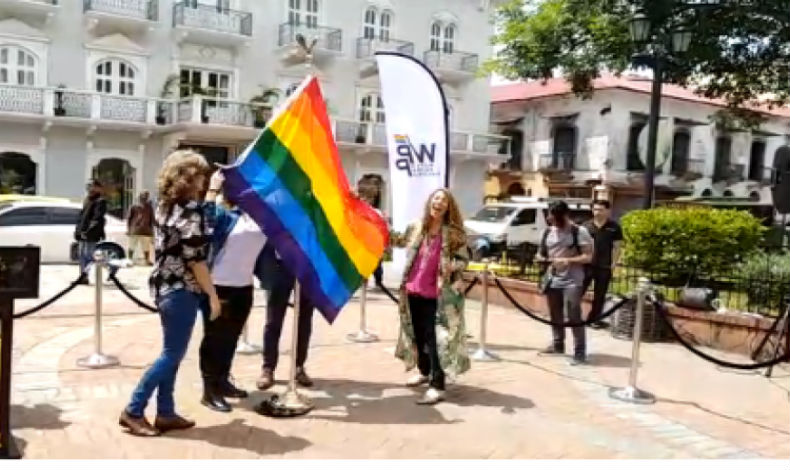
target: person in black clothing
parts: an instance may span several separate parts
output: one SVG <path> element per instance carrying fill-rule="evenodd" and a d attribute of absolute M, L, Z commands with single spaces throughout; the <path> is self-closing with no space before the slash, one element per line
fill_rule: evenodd
<path fill-rule="evenodd" d="M 87 185 L 88 194 L 83 203 L 83 207 L 75 230 L 74 236 L 79 246 L 79 263 L 81 276 L 80 283 L 85 284 L 89 283 L 86 271 L 87 268 L 92 262 L 97 243 L 105 239 L 105 217 L 107 210 L 107 205 L 106 201 L 103 197 L 103 185 L 97 180 L 91 180 Z"/>
<path fill-rule="evenodd" d="M 602 313 L 608 289 L 612 276 L 612 271 L 619 257 L 620 245 L 623 239 L 622 228 L 611 219 L 610 203 L 605 200 L 597 200 L 593 202 L 593 218 L 583 225 L 594 239 L 594 249 L 591 263 L 586 267 L 586 272 L 583 288 L 583 292 L 587 291 L 590 286 L 594 281 L 593 300 L 589 318 L 598 318 Z M 601 321 L 596 321 L 590 327 L 597 329 L 607 328 L 608 323 Z"/>

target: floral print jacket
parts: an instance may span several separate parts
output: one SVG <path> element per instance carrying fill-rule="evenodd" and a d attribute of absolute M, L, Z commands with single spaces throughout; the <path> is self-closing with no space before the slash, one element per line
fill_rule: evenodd
<path fill-rule="evenodd" d="M 439 357 L 442 369 L 451 378 L 468 371 L 470 367 L 470 361 L 467 350 L 464 311 L 464 293 L 455 288 L 455 284 L 462 280 L 462 275 L 468 264 L 468 256 L 465 233 L 462 228 L 444 225 L 441 230 L 442 242 L 438 280 L 439 290 L 436 332 Z M 399 295 L 400 332 L 395 355 L 404 362 L 408 371 L 417 366 L 417 348 L 405 286 L 420 246 L 423 241 L 422 226 L 420 222 L 410 225 L 403 237 L 396 237 L 394 241 L 396 245 L 407 247 L 407 255 Z"/>

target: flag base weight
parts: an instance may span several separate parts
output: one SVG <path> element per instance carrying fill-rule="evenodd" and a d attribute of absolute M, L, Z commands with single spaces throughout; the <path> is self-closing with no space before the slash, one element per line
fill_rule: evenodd
<path fill-rule="evenodd" d="M 94 353 L 89 356 L 78 359 L 76 363 L 78 367 L 97 369 L 113 367 L 120 365 L 118 358 L 98 353 Z"/>
<path fill-rule="evenodd" d="M 310 412 L 315 407 L 311 401 L 294 390 L 290 390 L 281 398 L 277 395 L 273 395 L 259 404 L 254 410 L 258 413 L 267 416 L 280 418 L 301 416 Z"/>

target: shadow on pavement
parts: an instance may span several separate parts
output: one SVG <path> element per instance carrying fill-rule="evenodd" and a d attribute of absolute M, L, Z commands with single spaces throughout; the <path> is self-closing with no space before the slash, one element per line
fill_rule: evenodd
<path fill-rule="evenodd" d="M 632 361 L 630 357 L 619 356 L 602 353 L 592 353 L 588 355 L 589 365 L 593 366 L 617 368 L 626 368 L 630 367 Z"/>
<path fill-rule="evenodd" d="M 310 446 L 311 442 L 300 437 L 290 437 L 282 436 L 273 431 L 256 426 L 247 424 L 243 419 L 235 419 L 230 422 L 222 425 L 197 427 L 184 431 L 169 433 L 163 436 L 172 439 L 203 441 L 224 448 L 230 448 L 247 450 L 258 455 L 278 455 L 302 450 Z"/>
<path fill-rule="evenodd" d="M 11 431 L 19 429 L 51 430 L 64 429 L 72 424 L 66 421 L 61 420 L 62 409 L 48 404 L 37 404 L 31 407 L 16 405 L 11 405 Z"/>
<path fill-rule="evenodd" d="M 362 382 L 339 379 L 316 380 L 316 388 L 328 394 L 329 398 L 319 397 L 314 399 L 316 409 L 309 415 L 314 419 L 318 419 L 365 424 L 452 424 L 461 420 L 447 420 L 438 408 L 417 405 L 418 391 L 406 389 L 402 384 L 388 383 Z M 528 409 L 534 407 L 534 403 L 528 399 L 513 395 L 504 394 L 472 386 L 457 384 L 449 384 L 446 399 L 449 404 L 463 407 L 470 406 L 480 406 L 498 408 L 505 414 L 513 414 L 518 409 Z M 384 392 L 390 390 L 410 392 L 393 396 L 384 396 Z M 343 409 L 338 414 L 338 408 Z"/>

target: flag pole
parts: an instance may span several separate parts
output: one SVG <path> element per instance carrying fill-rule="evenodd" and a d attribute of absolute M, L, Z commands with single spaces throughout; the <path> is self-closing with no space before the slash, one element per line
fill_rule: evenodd
<path fill-rule="evenodd" d="M 298 392 L 296 379 L 297 371 L 297 361 L 299 338 L 299 318 L 301 313 L 301 287 L 298 279 L 295 279 L 293 292 L 294 296 L 292 339 L 290 376 L 287 390 L 281 401 L 283 407 L 296 414 L 307 414 L 314 406 L 309 399 Z M 296 39 L 299 46 L 305 54 L 305 61 L 307 76 L 312 75 L 313 57 L 312 51 L 318 41 L 313 37 L 309 45 L 306 38 L 302 34 L 297 34 Z"/>

